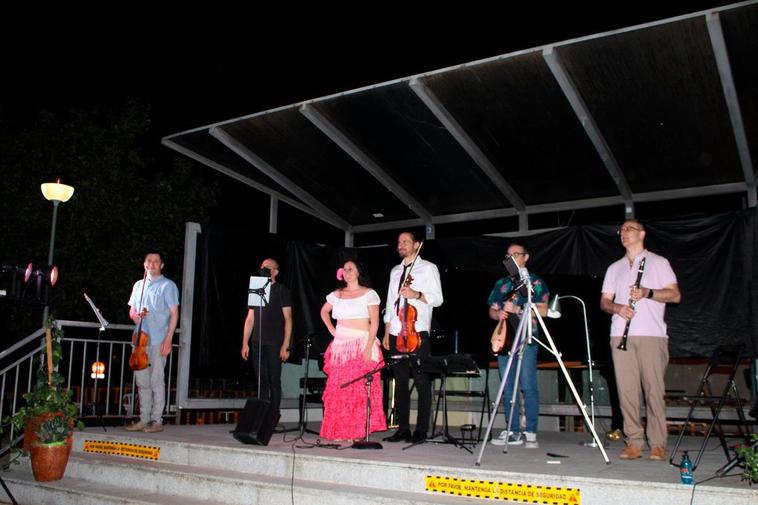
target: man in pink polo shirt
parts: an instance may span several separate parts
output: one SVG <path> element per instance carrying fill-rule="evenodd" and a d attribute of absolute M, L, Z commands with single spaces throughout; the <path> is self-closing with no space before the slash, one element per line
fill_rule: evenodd
<path fill-rule="evenodd" d="M 664 317 L 666 303 L 680 303 L 681 296 L 676 277 L 667 259 L 645 249 L 644 242 L 646 233 L 643 225 L 635 219 L 625 221 L 618 232 L 622 244 L 626 250 L 625 256 L 608 267 L 603 283 L 600 306 L 603 311 L 612 315 L 611 334 L 611 346 L 620 404 L 624 420 L 624 431 L 627 445 L 620 455 L 620 459 L 636 459 L 641 457 L 646 435 L 650 449 L 650 459 L 663 461 L 666 457 L 667 433 L 664 377 L 669 358 L 667 328 Z M 640 388 L 644 391 L 648 425 L 643 429 L 640 411 Z M 626 351 L 618 349 L 627 321 L 631 321 L 629 331 Z M 634 288 L 640 261 L 646 258 L 639 288 Z M 634 309 L 629 305 L 634 300 Z"/>

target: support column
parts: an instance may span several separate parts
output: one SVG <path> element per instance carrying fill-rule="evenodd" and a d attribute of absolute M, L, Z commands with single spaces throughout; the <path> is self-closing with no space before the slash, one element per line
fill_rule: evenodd
<path fill-rule="evenodd" d="M 269 227 L 269 233 L 276 234 L 278 230 L 278 197 L 271 195 L 270 198 L 270 204 Z"/>

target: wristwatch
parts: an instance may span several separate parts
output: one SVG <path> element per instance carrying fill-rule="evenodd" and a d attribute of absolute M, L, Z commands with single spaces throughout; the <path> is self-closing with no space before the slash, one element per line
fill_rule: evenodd
<path fill-rule="evenodd" d="M 653 289 L 649 289 L 649 291 L 647 297 L 649 299 L 653 299 L 654 291 Z"/>
<path fill-rule="evenodd" d="M 417 299 L 421 300 L 420 299 L 422 298 L 423 294 L 422 292 L 418 291 L 418 294 Z"/>

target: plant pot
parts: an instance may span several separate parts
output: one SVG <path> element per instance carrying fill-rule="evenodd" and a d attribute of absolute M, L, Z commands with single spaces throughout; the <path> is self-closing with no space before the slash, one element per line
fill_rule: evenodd
<path fill-rule="evenodd" d="M 22 450 L 28 452 L 31 450 L 32 445 L 38 440 L 37 433 L 44 422 L 57 416 L 63 416 L 59 411 L 54 413 L 47 413 L 32 417 L 27 420 L 24 430 L 24 436 Z M 66 440 L 66 444 L 70 454 L 73 440 L 73 431 L 70 431 Z M 73 430 L 73 421 L 69 426 L 70 430 Z"/>
<path fill-rule="evenodd" d="M 68 461 L 71 446 L 68 442 L 63 442 L 56 444 L 42 444 L 35 442 L 31 447 L 30 452 L 32 470 L 35 480 L 43 482 L 58 480 L 62 478 Z"/>

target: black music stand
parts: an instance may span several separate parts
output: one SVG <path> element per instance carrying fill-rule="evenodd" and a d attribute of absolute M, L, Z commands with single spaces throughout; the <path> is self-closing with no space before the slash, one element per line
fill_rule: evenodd
<path fill-rule="evenodd" d="M 472 451 L 449 433 L 448 408 L 446 389 L 446 379 L 448 375 L 461 374 L 481 375 L 479 369 L 471 357 L 467 355 L 457 354 L 452 355 L 437 357 L 432 356 L 426 357 L 418 357 L 414 358 L 417 368 L 421 373 L 440 374 L 441 382 L 440 394 L 443 404 L 443 422 L 442 431 L 438 433 L 433 433 L 432 436 L 412 444 L 403 448 L 403 450 L 425 443 L 434 443 L 451 444 L 472 453 Z"/>
<path fill-rule="evenodd" d="M 96 417 L 104 431 L 107 432 L 103 416 L 108 405 L 100 407 L 98 400 L 98 390 L 97 390 L 99 375 L 99 371 L 93 370 L 92 377 L 94 379 L 93 390 L 93 396 L 91 404 L 89 405 L 92 415 Z M 100 325 L 97 336 L 95 363 L 100 363 L 100 348 L 102 332 L 109 326 L 109 322 L 103 317 L 100 310 L 95 305 L 93 300 L 85 292 L 83 296 L 92 309 Z"/>
<path fill-rule="evenodd" d="M 299 431 L 299 436 L 294 440 L 301 439 L 305 432 L 319 436 L 319 432 L 312 430 L 307 427 L 307 403 L 309 383 L 309 371 L 310 349 L 312 345 L 312 339 L 316 334 L 310 333 L 297 341 L 288 348 L 290 352 L 298 346 L 302 341 L 305 349 L 304 354 L 304 376 L 300 379 L 302 389 L 300 401 L 300 412 L 298 426 L 297 428 L 284 428 L 281 432 L 285 433 L 293 431 Z"/>
<path fill-rule="evenodd" d="M 258 344 L 257 383 L 257 398 L 267 400 L 261 397 L 261 371 L 262 347 L 263 309 L 269 305 L 271 286 L 272 282 L 270 277 L 256 276 L 251 276 L 249 280 L 248 299 L 248 308 L 258 307 L 258 317 L 256 326 L 258 327 Z M 269 394 L 271 389 L 269 384 Z M 255 328 L 251 330 L 254 332 Z"/>
<path fill-rule="evenodd" d="M 468 390 L 456 390 L 446 389 L 445 398 L 452 396 L 471 398 L 482 398 L 478 432 L 476 441 L 481 441 L 482 437 L 482 432 L 484 428 L 483 421 L 485 413 L 489 416 L 490 401 L 489 388 L 489 355 L 465 355 L 470 357 L 479 368 L 475 369 L 470 369 L 460 372 L 450 372 L 449 375 L 460 378 L 473 378 L 482 377 L 481 368 L 484 368 L 483 387 L 481 391 Z M 435 411 L 432 423 L 432 433 L 436 429 L 440 406 L 442 398 L 441 391 L 438 391 Z"/>

